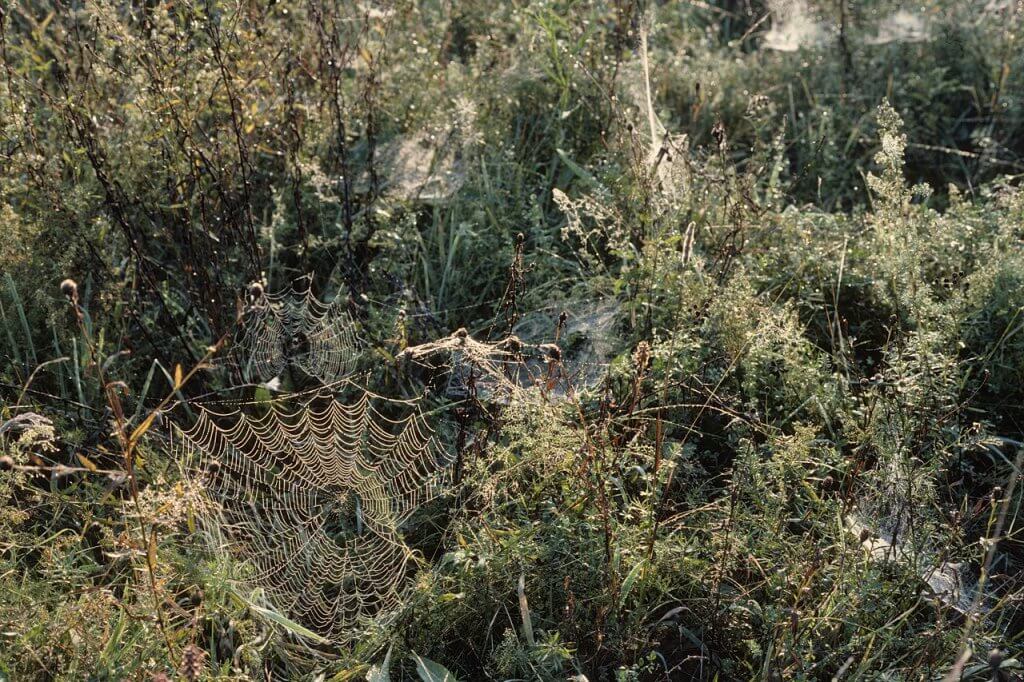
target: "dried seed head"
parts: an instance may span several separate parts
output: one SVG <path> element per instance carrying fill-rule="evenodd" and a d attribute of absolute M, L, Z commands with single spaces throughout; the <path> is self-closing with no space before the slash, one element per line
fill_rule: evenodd
<path fill-rule="evenodd" d="M 519 232 L 516 237 L 516 241 L 518 245 L 522 245 L 525 241 L 525 237 L 524 233 L 520 232 Z"/>
<path fill-rule="evenodd" d="M 568 316 L 568 315 L 566 311 L 562 311 L 559 316 L 559 325 L 563 325 L 567 322 Z"/>
<path fill-rule="evenodd" d="M 871 535 L 870 531 L 865 527 L 860 534 L 860 542 L 863 543 L 869 539 Z"/>
<path fill-rule="evenodd" d="M 73 279 L 67 278 L 60 283 L 60 291 L 70 302 L 77 302 L 78 296 L 77 284 Z"/>
<path fill-rule="evenodd" d="M 560 347 L 554 344 L 550 344 L 547 349 L 547 355 L 550 361 L 560 361 L 562 357 L 562 353 Z"/>
<path fill-rule="evenodd" d="M 459 340 L 460 343 L 465 343 L 468 336 L 467 330 L 463 327 L 458 329 L 455 333 L 455 337 Z"/>
<path fill-rule="evenodd" d="M 635 349 L 633 357 L 635 367 L 637 371 L 642 372 L 646 369 L 650 356 L 650 345 L 645 341 L 640 341 Z"/>
<path fill-rule="evenodd" d="M 189 682 L 198 682 L 203 672 L 205 665 L 205 652 L 194 644 L 189 644 L 183 649 L 180 671 L 181 676 Z"/>
<path fill-rule="evenodd" d="M 253 282 L 249 287 L 248 292 L 250 299 L 254 301 L 260 299 L 264 293 L 264 289 L 261 283 L 257 282 Z"/>

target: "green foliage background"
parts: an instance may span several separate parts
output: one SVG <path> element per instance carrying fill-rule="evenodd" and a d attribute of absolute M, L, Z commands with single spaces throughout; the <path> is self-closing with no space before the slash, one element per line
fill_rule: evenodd
<path fill-rule="evenodd" d="M 823 32 L 790 52 L 770 49 L 767 32 L 786 25 L 781 5 L 752 0 L 665 3 L 553 0 L 538 2 L 47 2 L 33 0 L 0 5 L 0 424 L 32 412 L 54 424 L 0 433 L 9 467 L 0 473 L 0 675 L 15 679 L 150 679 L 183 674 L 182 652 L 201 650 L 203 679 L 429 679 L 436 661 L 461 680 L 864 679 L 1014 679 L 1024 631 L 1020 467 L 1024 421 L 1024 7 L 1018 2 L 844 0 L 795 3 Z M 322 650 L 259 613 L 238 589 L 239 566 L 210 550 L 177 467 L 157 440 L 139 445 L 136 505 L 128 494 L 109 392 L 116 391 L 133 430 L 173 387 L 175 366 L 191 367 L 232 327 L 251 281 L 276 290 L 305 273 L 324 297 L 346 297 L 366 344 L 365 383 L 396 397 L 426 390 L 393 359 L 403 348 L 467 328 L 474 338 L 496 340 L 509 331 L 537 343 L 554 341 L 559 312 L 570 313 L 563 351 L 598 371 L 566 400 L 526 401 L 472 416 L 462 485 L 450 501 L 427 509 L 410 534 L 420 566 L 405 609 L 386 625 L 370 626 L 352 650 Z M 974 620 L 929 585 L 929 573 L 953 563 L 981 586 Z M 927 31 L 887 42 L 877 39 L 888 16 L 911 10 Z M 217 373 L 201 370 L 180 391 L 190 400 L 225 387 Z M 75 278 L 84 317 L 79 327 L 57 285 Z M 885 535 L 901 548 L 882 558 L 863 546 Z"/>

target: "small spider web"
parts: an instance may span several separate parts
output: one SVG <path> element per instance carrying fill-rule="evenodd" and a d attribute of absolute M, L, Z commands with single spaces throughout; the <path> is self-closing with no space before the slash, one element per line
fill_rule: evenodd
<path fill-rule="evenodd" d="M 296 288 L 268 295 L 257 283 L 249 288 L 249 303 L 243 312 L 227 357 L 227 363 L 235 367 L 245 383 L 268 383 L 280 378 L 289 368 L 295 368 L 325 384 L 331 384 L 346 377 L 353 371 L 358 353 L 358 346 L 354 331 L 354 323 L 345 308 L 345 302 L 336 297 L 327 304 L 314 296 L 307 282 L 301 291 Z M 301 279 L 295 286 L 302 286 Z"/>

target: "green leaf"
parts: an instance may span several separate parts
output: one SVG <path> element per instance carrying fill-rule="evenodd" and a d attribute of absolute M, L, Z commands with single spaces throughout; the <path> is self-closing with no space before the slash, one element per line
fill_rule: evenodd
<path fill-rule="evenodd" d="M 561 160 L 572 172 L 580 180 L 589 188 L 597 187 L 601 185 L 591 173 L 571 159 L 563 149 L 556 149 L 557 154 Z"/>
<path fill-rule="evenodd" d="M 100 654 L 100 662 L 107 663 L 117 659 L 111 659 L 112 654 L 120 651 L 120 647 L 123 643 L 122 636 L 124 632 L 126 623 L 126 615 L 124 611 L 119 609 L 117 622 L 103 649 Z"/>
<path fill-rule="evenodd" d="M 521 574 L 517 586 L 517 591 L 523 627 L 524 636 L 531 647 L 536 645 L 534 637 L 532 622 L 529 611 L 528 601 L 525 592 L 525 574 Z"/>
<path fill-rule="evenodd" d="M 458 682 L 456 677 L 442 665 L 431 660 L 420 656 L 413 651 L 411 658 L 416 662 L 417 668 L 417 672 L 422 682 Z"/>
<path fill-rule="evenodd" d="M 275 611 L 258 606 L 248 602 L 249 608 L 261 616 L 284 628 L 293 634 L 309 639 L 320 644 L 330 644 L 329 640 L 313 632 L 283 615 Z"/>
<path fill-rule="evenodd" d="M 255 389 L 254 396 L 254 402 L 259 403 L 267 403 L 271 402 L 271 395 L 269 390 L 265 386 L 261 385 Z"/>
<path fill-rule="evenodd" d="M 623 581 L 620 592 L 619 603 L 620 608 L 624 605 L 633 587 L 636 580 L 640 575 L 646 564 L 646 560 L 641 560 L 632 568 Z"/>
<path fill-rule="evenodd" d="M 389 672 L 392 649 L 390 646 L 381 665 L 373 665 L 368 672 L 366 678 L 366 682 L 390 682 L 390 676 Z"/>

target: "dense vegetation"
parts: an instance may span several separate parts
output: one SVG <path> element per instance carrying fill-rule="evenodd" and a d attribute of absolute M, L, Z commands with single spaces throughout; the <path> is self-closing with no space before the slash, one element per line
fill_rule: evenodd
<path fill-rule="evenodd" d="M 1019 680 L 1024 634 L 1024 493 L 1019 483 L 1024 440 L 1024 12 L 1021 2 L 798 0 L 443 2 L 29 0 L 0 4 L 0 632 L 0 679 L 372 679 L 549 680 Z M 288 403 L 300 385 L 239 386 L 222 362 L 256 283 L 276 292 L 307 273 L 317 297 L 344 302 L 361 349 L 351 384 L 394 399 L 419 397 L 459 468 L 445 494 L 423 506 L 403 529 L 415 569 L 398 610 L 359 629 L 344 646 L 327 642 L 251 587 L 244 559 L 220 545 L 216 516 L 202 514 L 191 466 L 174 454 L 172 427 L 211 399 Z M 484 391 L 451 398 L 452 356 L 410 367 L 405 349 L 467 334 L 484 348 L 541 348 L 540 383 L 500 400 Z"/>

